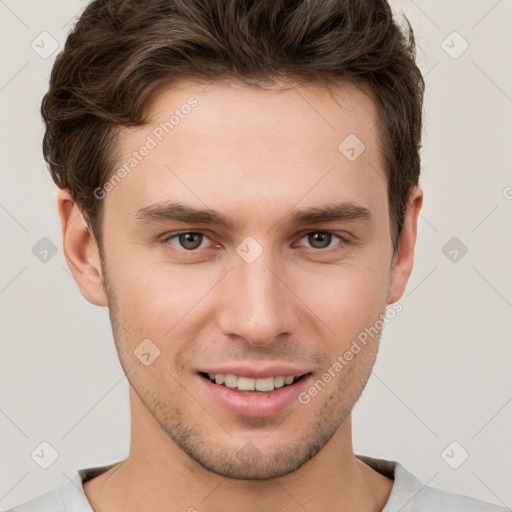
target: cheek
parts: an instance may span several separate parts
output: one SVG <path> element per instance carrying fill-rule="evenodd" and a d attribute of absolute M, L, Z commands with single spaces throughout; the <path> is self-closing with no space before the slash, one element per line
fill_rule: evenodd
<path fill-rule="evenodd" d="M 154 263 L 149 264 L 148 261 L 136 261 L 131 264 L 117 267 L 112 279 L 122 317 L 138 335 L 162 340 L 172 332 L 176 333 L 185 325 L 190 325 L 192 319 L 203 314 L 210 303 L 212 296 L 209 292 L 218 280 L 218 276 L 210 271 L 206 273 L 206 266 L 202 269 L 198 266 L 177 265 L 172 267 L 168 264 Z"/>
<path fill-rule="evenodd" d="M 305 280 L 300 288 L 296 288 L 297 294 L 307 306 L 308 315 L 320 327 L 321 331 L 337 350 L 348 344 L 367 328 L 374 325 L 380 314 L 384 312 L 386 306 L 388 275 L 384 269 L 374 266 L 360 267 L 353 266 L 330 268 L 318 273 L 312 278 Z"/>

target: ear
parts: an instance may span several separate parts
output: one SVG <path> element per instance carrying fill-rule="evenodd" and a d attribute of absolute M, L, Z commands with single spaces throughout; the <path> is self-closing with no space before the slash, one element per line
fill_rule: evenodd
<path fill-rule="evenodd" d="M 59 190 L 57 195 L 58 211 L 62 230 L 63 242 L 63 251 L 69 268 L 73 275 L 84 298 L 92 304 L 105 307 L 108 303 L 103 284 L 103 277 L 98 248 L 94 237 L 86 223 L 84 218 L 68 190 Z"/>
<path fill-rule="evenodd" d="M 414 255 L 414 251 L 417 233 L 417 220 L 423 201 L 423 193 L 420 187 L 414 187 L 409 197 L 407 209 L 402 232 L 398 245 L 397 252 L 393 259 L 387 303 L 391 304 L 399 300 L 403 295 L 413 267 Z"/>

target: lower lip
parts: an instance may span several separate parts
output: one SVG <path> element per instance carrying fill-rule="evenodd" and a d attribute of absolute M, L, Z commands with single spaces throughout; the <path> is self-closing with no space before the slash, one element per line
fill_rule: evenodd
<path fill-rule="evenodd" d="M 290 385 L 283 387 L 271 392 L 247 392 L 235 390 L 222 385 L 215 384 L 208 379 L 200 375 L 198 377 L 206 389 L 217 402 L 225 408 L 235 414 L 242 416 L 256 418 L 262 418 L 276 415 L 283 411 L 297 401 L 297 397 L 307 386 L 312 375 L 308 374 L 297 381 Z"/>

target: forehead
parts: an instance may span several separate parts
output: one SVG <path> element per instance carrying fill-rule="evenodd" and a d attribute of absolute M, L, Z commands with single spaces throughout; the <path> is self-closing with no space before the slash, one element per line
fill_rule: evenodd
<path fill-rule="evenodd" d="M 120 133 L 120 156 L 118 168 L 138 157 L 128 176 L 108 195 L 109 203 L 118 199 L 128 203 L 131 211 L 178 197 L 191 205 L 225 210 L 243 201 L 246 212 L 253 207 L 260 213 L 262 208 L 301 203 L 310 206 L 356 199 L 370 210 L 381 209 L 387 187 L 377 130 L 376 110 L 373 101 L 354 85 L 346 83 L 328 88 L 319 84 L 283 88 L 283 84 L 263 90 L 235 82 L 216 82 L 208 84 L 182 81 L 161 90 L 151 101 L 147 125 L 134 128 L 123 128 Z M 150 147 L 142 158 L 133 155 L 145 146 Z"/>
<path fill-rule="evenodd" d="M 329 86 L 316 83 L 301 86 L 293 82 L 279 83 L 262 89 L 237 82 L 225 80 L 206 84 L 184 81 L 179 81 L 171 88 L 161 88 L 148 105 L 149 126 L 168 122 L 175 111 L 180 117 L 172 121 L 173 131 L 197 137 L 198 142 L 206 143 L 221 140 L 227 148 L 231 139 L 233 146 L 242 141 L 247 147 L 257 149 L 257 143 L 264 141 L 272 147 L 277 145 L 281 151 L 288 149 L 281 144 L 287 140 L 295 142 L 302 137 L 302 145 L 287 148 L 297 151 L 310 148 L 319 142 L 334 143 L 351 133 L 356 135 L 369 146 L 373 146 L 377 119 L 374 102 L 357 86 L 347 82 Z M 187 106 L 193 101 L 195 105 L 192 109 Z M 252 141 L 248 136 L 255 137 Z"/>

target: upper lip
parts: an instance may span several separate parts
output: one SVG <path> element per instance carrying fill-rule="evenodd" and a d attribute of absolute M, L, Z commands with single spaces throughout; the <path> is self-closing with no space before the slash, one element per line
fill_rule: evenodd
<path fill-rule="evenodd" d="M 240 364 L 239 365 L 216 367 L 212 367 L 200 370 L 202 373 L 219 374 L 231 374 L 239 377 L 254 378 L 256 379 L 261 378 L 281 376 L 301 376 L 312 371 L 306 368 L 279 364 L 263 365 L 258 365 Z"/>

